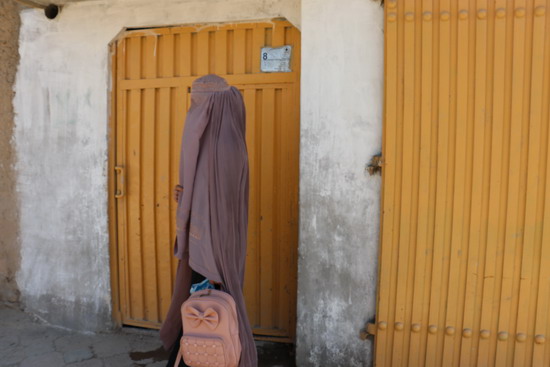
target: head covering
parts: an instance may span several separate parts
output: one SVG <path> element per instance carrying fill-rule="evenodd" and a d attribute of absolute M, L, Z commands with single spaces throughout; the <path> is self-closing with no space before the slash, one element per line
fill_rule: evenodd
<path fill-rule="evenodd" d="M 182 140 L 180 163 L 180 179 L 183 189 L 178 206 L 176 223 L 177 227 L 177 240 L 174 246 L 174 255 L 180 259 L 175 284 L 174 294 L 170 310 L 161 330 L 161 338 L 166 349 L 170 348 L 177 339 L 181 324 L 180 306 L 189 295 L 191 268 L 209 279 L 222 284 L 222 289 L 231 295 L 236 302 L 239 319 L 239 330 L 242 349 L 240 367 L 257 366 L 257 355 L 242 293 L 244 278 L 247 236 L 249 176 L 248 159 L 245 137 L 245 111 L 242 97 L 237 88 L 228 85 L 224 79 L 215 75 L 207 75 L 194 81 L 191 93 L 191 106 L 188 112 Z"/>

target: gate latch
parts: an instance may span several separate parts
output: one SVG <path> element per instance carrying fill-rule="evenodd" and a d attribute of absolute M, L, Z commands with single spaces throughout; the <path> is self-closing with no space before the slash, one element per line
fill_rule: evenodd
<path fill-rule="evenodd" d="M 360 332 L 360 336 L 361 340 L 365 340 L 370 336 L 375 336 L 376 334 L 376 329 L 377 329 L 375 324 L 367 322 L 365 325 L 364 330 L 363 328 Z"/>
<path fill-rule="evenodd" d="M 367 167 L 367 170 L 371 176 L 377 174 L 381 174 L 383 162 L 382 154 L 380 153 L 378 154 L 373 156 L 370 161 Z"/>

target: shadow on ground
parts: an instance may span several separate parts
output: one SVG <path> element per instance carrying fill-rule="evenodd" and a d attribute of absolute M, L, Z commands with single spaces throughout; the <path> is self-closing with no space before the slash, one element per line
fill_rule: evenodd
<path fill-rule="evenodd" d="M 295 353 L 293 344 L 267 342 L 265 341 L 256 341 L 256 346 L 258 354 L 258 367 L 295 367 Z M 169 354 L 162 346 L 156 349 L 148 351 L 133 351 L 129 353 L 130 359 L 134 362 L 136 366 L 146 366 L 151 362 L 164 362 L 168 360 Z M 143 361 L 147 361 L 144 363 L 140 363 Z"/>
<path fill-rule="evenodd" d="M 0 367 L 165 367 L 170 354 L 162 347 L 157 330 L 127 327 L 107 333 L 81 333 L 63 329 L 47 324 L 17 307 L 0 304 Z M 294 347 L 288 344 L 256 342 L 259 360 L 258 367 L 295 367 Z"/>

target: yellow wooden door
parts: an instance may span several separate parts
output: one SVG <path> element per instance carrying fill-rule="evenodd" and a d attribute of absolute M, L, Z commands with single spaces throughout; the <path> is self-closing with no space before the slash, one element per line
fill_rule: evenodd
<path fill-rule="evenodd" d="M 199 76 L 214 72 L 241 90 L 246 105 L 247 131 L 246 135 L 250 162 L 250 201 L 248 247 L 244 292 L 250 319 L 255 334 L 260 337 L 290 341 L 294 340 L 296 311 L 298 187 L 300 32 L 285 20 L 266 23 L 190 26 L 128 31 L 116 44 L 115 81 L 116 145 L 113 172 L 116 178 L 116 244 L 118 291 L 121 323 L 159 329 L 170 303 L 177 263 L 172 254 L 175 231 L 174 223 L 176 206 L 172 198 L 172 189 L 178 180 L 180 142 L 186 112 L 189 107 L 191 83 Z M 293 45 L 292 72 L 280 73 L 260 73 L 261 47 Z"/>
<path fill-rule="evenodd" d="M 550 169 L 549 165 L 550 33 L 549 0 L 387 0 L 385 6 L 385 106 L 383 149 L 383 203 L 375 343 L 375 366 L 550 366 L 550 263 Z"/>

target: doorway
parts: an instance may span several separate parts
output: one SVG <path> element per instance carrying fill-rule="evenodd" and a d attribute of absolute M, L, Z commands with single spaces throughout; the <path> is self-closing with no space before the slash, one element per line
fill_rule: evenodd
<path fill-rule="evenodd" d="M 203 25 L 133 30 L 125 32 L 113 45 L 113 109 L 111 139 L 111 231 L 113 288 L 115 313 L 120 324 L 159 329 L 170 304 L 177 262 L 173 254 L 176 204 L 172 199 L 172 189 L 178 182 L 179 150 L 186 112 L 190 103 L 190 87 L 195 78 L 211 73 L 218 74 L 240 90 L 245 101 L 247 122 L 246 136 L 250 163 L 250 193 L 248 245 L 244 292 L 251 324 L 257 339 L 293 342 L 295 337 L 296 311 L 298 224 L 300 54 L 300 32 L 287 21 L 275 20 L 270 22 L 220 25 Z M 292 46 L 291 72 L 266 73 L 260 70 L 261 47 Z"/>

